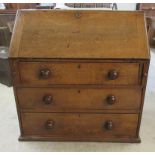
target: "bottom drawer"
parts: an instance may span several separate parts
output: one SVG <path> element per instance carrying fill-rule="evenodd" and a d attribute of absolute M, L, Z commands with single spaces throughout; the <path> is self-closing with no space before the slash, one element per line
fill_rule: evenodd
<path fill-rule="evenodd" d="M 92 140 L 101 141 L 113 139 L 116 140 L 125 138 L 132 139 L 136 137 L 136 132 L 138 121 L 138 114 L 86 114 L 82 113 L 78 114 L 60 113 L 22 113 L 21 116 L 23 136 L 36 137 L 34 138 L 41 137 L 46 139 L 55 140 Z"/>

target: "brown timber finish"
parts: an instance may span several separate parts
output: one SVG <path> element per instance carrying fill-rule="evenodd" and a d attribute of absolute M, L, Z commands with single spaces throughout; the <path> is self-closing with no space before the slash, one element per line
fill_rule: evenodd
<path fill-rule="evenodd" d="M 145 25 L 145 21 L 143 12 L 129 11 L 116 11 L 70 10 L 22 10 L 18 11 L 10 47 L 10 52 L 9 56 L 12 73 L 14 90 L 21 134 L 19 140 L 41 140 L 64 141 L 91 141 L 124 142 L 140 142 L 139 133 L 142 112 L 146 87 L 150 56 Z"/>

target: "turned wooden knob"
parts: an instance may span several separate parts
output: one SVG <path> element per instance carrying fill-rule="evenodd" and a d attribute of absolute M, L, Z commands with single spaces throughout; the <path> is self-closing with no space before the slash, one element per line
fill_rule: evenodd
<path fill-rule="evenodd" d="M 109 97 L 108 95 L 106 99 L 108 104 L 112 104 L 116 103 L 116 97 L 113 95 L 109 95 Z"/>
<path fill-rule="evenodd" d="M 43 98 L 43 102 L 48 105 L 49 103 L 50 105 L 53 101 L 53 97 L 50 95 L 45 95 Z"/>
<path fill-rule="evenodd" d="M 109 121 L 105 122 L 105 126 L 104 124 L 105 129 L 110 130 L 114 129 L 113 128 L 113 122 L 112 121 Z"/>
<path fill-rule="evenodd" d="M 108 79 L 111 80 L 115 80 L 118 76 L 118 72 L 115 70 L 110 70 L 108 73 Z"/>
<path fill-rule="evenodd" d="M 52 129 L 54 126 L 54 121 L 53 120 L 49 120 L 45 123 L 45 127 L 48 129 Z"/>
<path fill-rule="evenodd" d="M 43 79 L 46 79 L 50 77 L 51 75 L 51 70 L 49 69 L 41 69 L 39 72 L 39 77 Z"/>

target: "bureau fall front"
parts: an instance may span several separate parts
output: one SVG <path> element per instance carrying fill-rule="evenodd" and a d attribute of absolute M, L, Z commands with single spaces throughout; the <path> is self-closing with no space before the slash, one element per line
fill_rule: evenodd
<path fill-rule="evenodd" d="M 143 106 L 150 58 L 146 32 L 144 15 L 142 12 L 116 11 L 74 10 L 34 10 L 28 11 L 24 10 L 20 10 L 17 15 L 9 55 L 12 74 L 14 91 L 20 127 L 20 140 L 40 140 L 63 141 L 94 141 L 129 142 L 140 142 L 139 132 Z"/>

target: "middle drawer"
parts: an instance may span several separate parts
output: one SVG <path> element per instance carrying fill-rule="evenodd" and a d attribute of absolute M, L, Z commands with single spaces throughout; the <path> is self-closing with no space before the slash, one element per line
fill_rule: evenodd
<path fill-rule="evenodd" d="M 79 88 L 81 89 L 75 88 L 17 88 L 17 93 L 18 97 L 19 105 L 22 110 L 29 111 L 54 112 L 69 111 L 91 110 L 102 110 L 106 109 L 113 110 L 138 110 L 140 106 L 141 101 L 141 93 L 140 89 L 136 88 L 88 88 Z"/>

